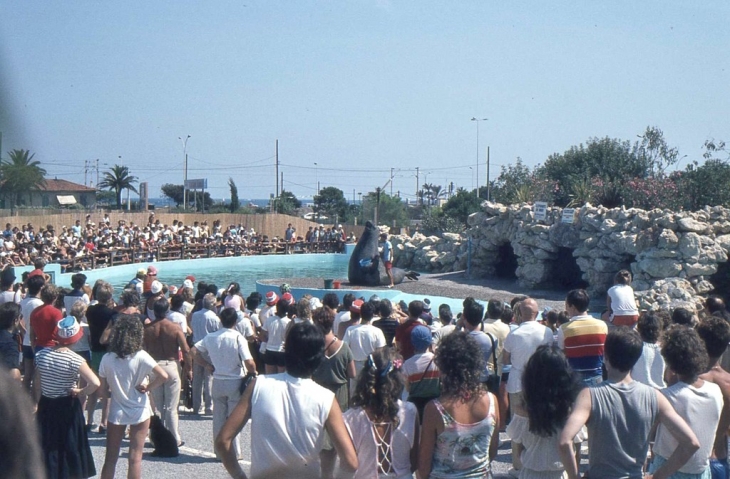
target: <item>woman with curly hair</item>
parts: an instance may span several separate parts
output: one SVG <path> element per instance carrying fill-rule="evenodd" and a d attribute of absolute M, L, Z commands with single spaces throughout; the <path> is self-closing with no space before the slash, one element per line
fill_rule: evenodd
<path fill-rule="evenodd" d="M 142 453 L 149 426 L 151 410 L 148 392 L 164 383 L 168 378 L 167 374 L 147 352 L 142 349 L 143 341 L 143 324 L 137 317 L 130 315 L 119 315 L 113 324 L 108 346 L 108 353 L 102 358 L 99 368 L 99 375 L 101 379 L 101 392 L 107 397 L 111 394 L 111 402 L 108 415 L 107 446 L 105 460 L 101 475 L 101 479 L 110 479 L 114 477 L 122 440 L 127 426 L 130 426 L 130 439 L 128 478 L 141 478 Z M 147 377 L 153 372 L 154 379 L 149 383 Z"/>
<path fill-rule="evenodd" d="M 494 395 L 486 391 L 482 384 L 482 374 L 486 367 L 483 353 L 477 341 L 465 332 L 454 332 L 442 341 L 436 353 L 435 361 L 441 373 L 441 397 L 425 405 L 418 464 L 418 477 L 422 479 L 428 478 L 485 477 L 490 470 L 490 461 L 497 455 L 499 414 Z"/>
<path fill-rule="evenodd" d="M 354 478 L 361 479 L 376 477 L 403 478 L 411 478 L 417 464 L 418 438 L 418 412 L 414 404 L 400 400 L 404 385 L 404 379 L 398 368 L 398 362 L 389 348 L 381 348 L 369 355 L 358 377 L 352 402 L 354 406 L 343 415 L 351 433 L 358 458 L 359 466 Z"/>
<path fill-rule="evenodd" d="M 661 352 L 671 373 L 667 375 L 671 385 L 661 391 L 678 413 L 695 433 L 701 446 L 673 477 L 691 477 L 707 479 L 711 477 L 709 462 L 715 439 L 715 434 L 723 405 L 723 395 L 718 385 L 702 379 L 698 376 L 705 372 L 708 362 L 708 354 L 704 343 L 696 331 L 690 327 L 678 325 L 672 327 L 665 333 Z M 677 442 L 665 426 L 660 424 L 657 431 L 653 452 L 654 458 L 650 468 L 652 473 L 665 463 L 677 446 Z"/>
<path fill-rule="evenodd" d="M 558 452 L 558 440 L 559 434 L 567 419 L 580 387 L 574 376 L 563 351 L 553 345 L 543 345 L 538 347 L 526 364 L 522 378 L 522 395 L 528 421 L 513 421 L 506 427 L 513 444 L 521 444 L 523 448 L 520 458 L 519 478 L 560 479 L 565 471 Z M 575 443 L 580 443 L 584 438 L 576 436 Z"/>

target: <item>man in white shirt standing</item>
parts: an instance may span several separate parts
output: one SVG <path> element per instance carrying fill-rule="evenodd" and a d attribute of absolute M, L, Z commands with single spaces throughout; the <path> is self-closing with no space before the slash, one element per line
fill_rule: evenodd
<path fill-rule="evenodd" d="M 385 337 L 381 329 L 371 325 L 374 314 L 374 307 L 368 302 L 362 304 L 361 309 L 361 322 L 348 328 L 342 341 L 349 346 L 352 352 L 356 370 L 359 373 L 368 357 L 374 351 L 386 345 Z M 356 382 L 356 378 L 350 379 L 350 389 L 352 394 L 354 394 Z"/>
<path fill-rule="evenodd" d="M 507 389 L 513 417 L 507 430 L 509 436 L 512 428 L 516 427 L 520 421 L 528 422 L 527 414 L 522 399 L 522 374 L 528 361 L 540 345 L 548 345 L 553 343 L 553 335 L 550 329 L 536 321 L 539 309 L 536 301 L 529 297 L 518 304 L 521 322 L 517 329 L 508 334 L 505 340 L 502 358 L 502 364 L 512 364 L 507 384 Z M 523 449 L 521 444 L 513 443 L 512 448 L 512 461 L 515 472 L 521 468 L 520 455 Z"/>
<path fill-rule="evenodd" d="M 209 293 L 204 296 L 202 302 L 204 308 L 192 314 L 191 321 L 191 328 L 193 332 L 193 340 L 196 344 L 204 339 L 207 335 L 220 329 L 220 320 L 214 311 L 216 303 L 215 295 Z M 201 402 L 204 402 L 205 410 L 206 414 L 212 414 L 212 401 L 211 396 L 212 378 L 210 374 L 201 363 L 195 361 L 193 367 L 193 408 L 195 414 L 199 414 L 200 410 Z"/>
<path fill-rule="evenodd" d="M 221 329 L 208 335 L 202 340 L 196 343 L 191 352 L 196 363 L 203 365 L 208 372 L 212 373 L 213 381 L 211 394 L 213 399 L 213 438 L 217 437 L 218 433 L 238 402 L 241 395 L 240 391 L 241 381 L 245 373 L 256 374 L 256 367 L 248 347 L 248 343 L 235 328 L 238 318 L 237 312 L 231 308 L 225 308 L 220 312 Z M 233 438 L 233 446 L 237 457 L 241 456 L 239 437 Z"/>

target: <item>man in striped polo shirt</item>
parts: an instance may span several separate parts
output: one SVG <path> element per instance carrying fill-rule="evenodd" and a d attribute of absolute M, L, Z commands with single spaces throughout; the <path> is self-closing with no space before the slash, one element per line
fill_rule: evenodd
<path fill-rule="evenodd" d="M 569 322 L 562 325 L 558 332 L 558 344 L 564 351 L 571 367 L 586 386 L 599 384 L 602 380 L 602 373 L 604 350 L 604 345 L 607 333 L 607 326 L 604 321 L 591 317 L 587 312 L 590 299 L 586 291 L 582 289 L 570 290 L 566 298 L 565 303 L 566 311 L 571 318 Z"/>

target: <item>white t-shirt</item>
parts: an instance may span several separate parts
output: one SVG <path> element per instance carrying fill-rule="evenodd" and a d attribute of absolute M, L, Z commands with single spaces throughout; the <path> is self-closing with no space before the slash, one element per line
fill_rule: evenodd
<path fill-rule="evenodd" d="M 510 354 L 511 368 L 506 388 L 508 393 L 517 393 L 522 391 L 522 374 L 529 359 L 540 345 L 548 345 L 553 343 L 554 339 L 552 331 L 545 326 L 535 321 L 526 321 L 519 325 L 518 328 L 508 334 L 504 343 L 504 350 Z"/>
<path fill-rule="evenodd" d="M 359 466 L 353 479 L 369 479 L 378 477 L 378 447 L 373 429 L 373 424 L 364 409 L 359 407 L 348 410 L 343 416 L 353 441 L 358 458 Z M 398 401 L 399 408 L 397 426 L 392 430 L 390 438 L 392 469 L 395 478 L 412 477 L 410 470 L 411 465 L 410 454 L 416 435 L 416 424 L 418 420 L 417 408 L 413 403 Z"/>
<path fill-rule="evenodd" d="M 286 330 L 291 319 L 286 316 L 282 318 L 280 318 L 274 314 L 267 319 L 263 329 L 268 332 L 268 339 L 266 349 L 267 351 L 284 352 L 284 343 Z"/>
<path fill-rule="evenodd" d="M 632 286 L 622 284 L 611 286 L 607 293 L 611 300 L 611 309 L 614 315 L 620 316 L 631 315 L 637 315 L 638 311 Z"/>
<path fill-rule="evenodd" d="M 187 320 L 185 315 L 180 312 L 174 311 L 168 311 L 166 317 L 172 322 L 179 325 L 183 333 L 186 334 L 187 332 Z"/>
<path fill-rule="evenodd" d="M 342 341 L 349 346 L 352 352 L 354 361 L 365 361 L 369 355 L 377 349 L 386 345 L 386 341 L 382 330 L 369 324 L 357 324 L 348 328 Z"/>
<path fill-rule="evenodd" d="M 251 318 L 241 311 L 237 312 L 238 317 L 237 322 L 235 328 L 244 338 L 248 338 L 254 335 L 254 331 L 253 324 Z"/>
<path fill-rule="evenodd" d="M 686 474 L 699 474 L 705 471 L 709 464 L 709 456 L 712 451 L 716 430 L 723 405 L 723 398 L 719 386 L 705 380 L 703 385 L 699 388 L 680 382 L 660 391 L 665 395 L 676 411 L 687 423 L 699 440 L 700 448 L 679 471 Z M 656 439 L 653 452 L 667 460 L 679 444 L 661 423 L 657 430 Z"/>
<path fill-rule="evenodd" d="M 15 291 L 11 290 L 9 291 L 4 291 L 0 292 L 0 304 L 2 304 L 6 302 L 14 302 L 19 303 L 20 301 L 20 296 L 17 295 Z"/>
<path fill-rule="evenodd" d="M 268 477 L 320 477 L 320 466 L 319 453 L 323 445 L 325 423 L 329 415 L 334 399 L 334 393 L 317 384 L 311 379 L 296 378 L 286 373 L 258 376 L 251 398 L 251 449 L 251 478 Z"/>
<path fill-rule="evenodd" d="M 635 380 L 647 385 L 660 389 L 667 387 L 664 378 L 665 362 L 663 357 L 660 352 L 660 346 L 657 344 L 643 342 L 642 354 L 634 366 L 631 371 L 631 377 Z"/>
<path fill-rule="evenodd" d="M 343 322 L 351 321 L 351 316 L 349 311 L 341 311 L 335 315 L 335 318 L 333 324 L 332 330 L 336 336 L 339 330 L 339 325 Z"/>
<path fill-rule="evenodd" d="M 83 293 L 83 294 L 79 296 L 73 295 L 68 295 L 64 296 L 64 306 L 66 311 L 66 315 L 70 315 L 72 306 L 78 301 L 81 301 L 88 306 L 90 302 L 90 300 L 87 294 Z"/>
<path fill-rule="evenodd" d="M 111 398 L 108 421 L 118 425 L 135 425 L 145 421 L 151 416 L 151 410 L 149 396 L 138 391 L 136 387 L 142 384 L 157 365 L 156 361 L 143 349 L 128 357 L 120 358 L 114 353 L 108 353 L 103 356 L 99 368 L 99 378 L 106 378 L 111 392 Z"/>
<path fill-rule="evenodd" d="M 30 340 L 32 328 L 30 322 L 30 316 L 34 309 L 44 304 L 42 300 L 36 297 L 27 296 L 20 303 L 22 319 L 26 330 L 26 335 L 24 336 L 23 343 L 24 346 L 31 346 L 31 342 Z"/>
<path fill-rule="evenodd" d="M 236 379 L 244 377 L 243 362 L 252 359 L 247 342 L 236 329 L 223 328 L 215 332 L 209 334 L 201 341 L 195 344 L 195 348 L 202 353 L 208 356 L 215 369 L 213 373 L 213 378 L 218 379 Z"/>

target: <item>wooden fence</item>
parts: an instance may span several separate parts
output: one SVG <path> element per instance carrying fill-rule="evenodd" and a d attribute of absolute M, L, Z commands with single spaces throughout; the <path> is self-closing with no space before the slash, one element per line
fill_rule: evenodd
<path fill-rule="evenodd" d="M 217 214 L 155 212 L 155 220 L 159 219 L 162 224 L 172 225 L 173 220 L 181 221 L 186 225 L 191 225 L 196 221 L 200 222 L 207 221 L 210 228 L 216 220 L 220 220 L 223 231 L 232 224 L 245 226 L 246 230 L 253 228 L 257 233 L 271 237 L 283 237 L 289 223 L 295 227 L 298 235 L 303 237 L 310 226 L 315 227 L 317 223 L 303 218 L 279 214 L 233 214 L 227 213 Z M 66 211 L 38 210 L 33 213 L 44 211 L 44 214 L 22 214 L 15 216 L 10 216 L 10 210 L 0 210 L 0 221 L 4 221 L 0 227 L 4 228 L 6 222 L 19 227 L 30 222 L 36 230 L 51 224 L 58 233 L 63 226 L 71 227 L 78 219 L 83 226 L 86 222 L 86 211 Z M 116 227 L 118 220 L 125 220 L 127 224 L 133 223 L 140 226 L 147 225 L 150 212 L 136 212 L 108 211 L 112 227 Z M 104 211 L 97 210 L 91 213 L 91 221 L 98 225 L 103 221 Z M 352 231 L 359 237 L 363 230 L 362 226 L 344 225 L 347 235 Z"/>

